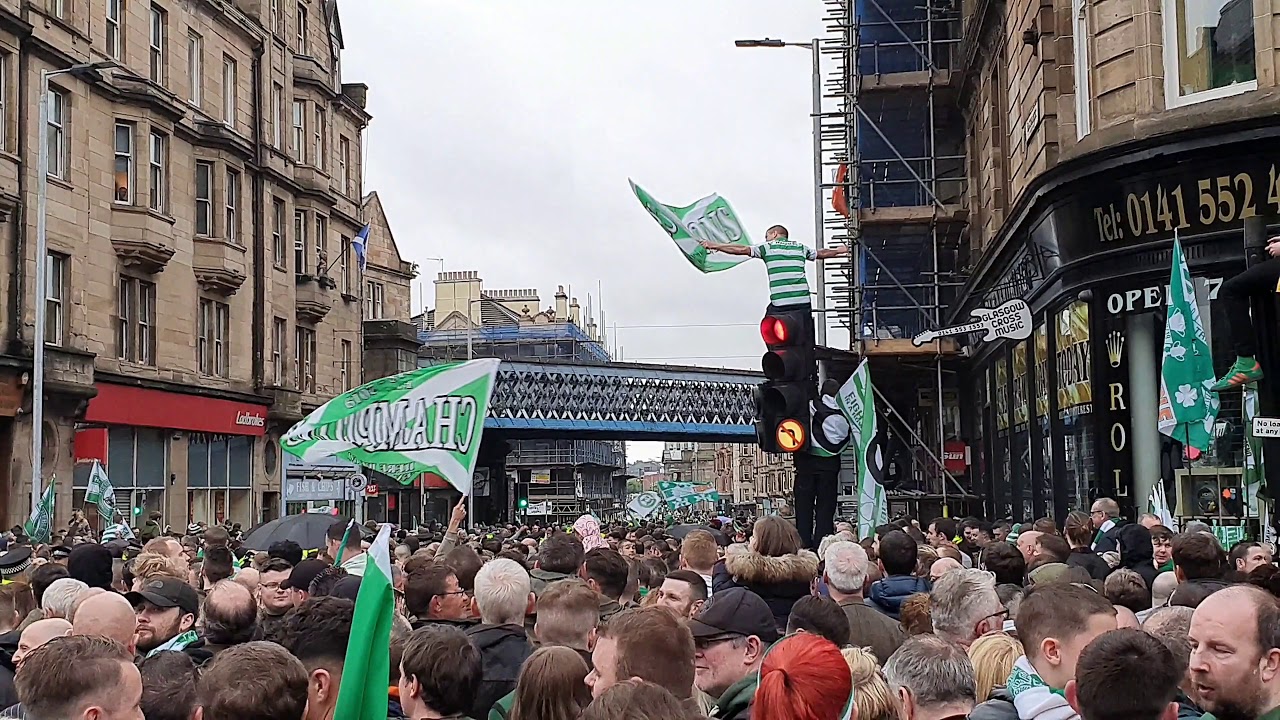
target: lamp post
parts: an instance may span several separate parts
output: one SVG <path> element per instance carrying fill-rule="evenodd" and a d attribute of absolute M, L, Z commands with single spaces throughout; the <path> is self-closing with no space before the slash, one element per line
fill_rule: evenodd
<path fill-rule="evenodd" d="M 471 320 L 471 310 L 472 306 L 483 301 L 483 298 L 472 298 L 468 299 L 467 314 L 467 330 L 466 337 L 467 359 L 468 362 L 474 359 L 473 346 L 473 330 L 474 324 Z M 474 496 L 475 490 L 474 484 L 467 496 L 468 507 L 467 508 L 467 515 L 468 529 L 472 529 L 474 522 Z"/>
<path fill-rule="evenodd" d="M 445 259 L 442 257 L 424 257 L 423 260 L 426 261 L 438 262 L 440 265 L 440 273 L 445 272 Z M 422 297 L 420 298 L 424 315 L 426 311 L 425 288 L 421 288 Z"/>
<path fill-rule="evenodd" d="M 735 46 L 741 48 L 773 48 L 794 47 L 810 49 L 812 57 L 812 124 L 814 167 L 814 216 L 815 250 L 821 250 L 826 246 L 823 234 L 822 152 L 821 145 L 822 90 L 821 81 L 821 45 L 817 38 L 805 43 L 786 42 L 779 39 L 764 38 L 756 40 L 735 40 Z M 825 346 L 827 339 L 826 301 L 825 292 L 825 261 L 819 258 L 816 262 L 817 280 L 817 301 L 815 308 L 818 317 L 815 326 L 815 340 L 817 345 Z"/>
<path fill-rule="evenodd" d="M 98 71 L 119 66 L 114 60 L 74 65 L 64 69 L 52 71 L 42 69 L 40 75 L 40 91 L 38 116 L 37 205 L 36 211 L 37 219 L 35 257 L 35 320 L 33 358 L 32 457 L 32 482 L 31 511 L 33 515 L 38 511 L 42 490 L 42 464 L 45 340 L 47 321 L 47 206 L 49 159 L 50 152 L 48 135 L 50 78 L 66 74 L 75 76 L 87 82 L 100 82 L 104 79 Z"/>

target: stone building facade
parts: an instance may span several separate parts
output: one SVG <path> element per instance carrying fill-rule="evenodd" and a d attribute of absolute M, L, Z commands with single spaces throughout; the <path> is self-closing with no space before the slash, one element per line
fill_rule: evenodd
<path fill-rule="evenodd" d="M 350 244 L 363 225 L 362 134 L 371 117 L 365 110 L 366 85 L 342 82 L 342 34 L 336 2 L 321 0 L 155 0 L 0 0 L 0 259 L 0 333 L 4 340 L 0 364 L 0 504 L 7 527 L 25 518 L 30 496 L 31 357 L 35 339 L 34 296 L 37 172 L 47 172 L 49 272 L 43 464 L 45 483 L 57 475 L 57 522 L 79 506 L 91 461 L 102 460 L 117 491 L 117 505 L 139 514 L 158 510 L 175 528 L 193 521 L 254 523 L 282 512 L 278 435 L 306 412 L 361 381 L 363 285 Z M 48 126 L 39 128 L 40 71 L 51 71 Z M 48 167 L 39 168 L 37 141 L 44 132 L 51 142 Z M 83 63 L 116 63 L 96 73 L 65 72 Z M 381 269 L 403 274 L 410 268 L 380 261 Z"/>

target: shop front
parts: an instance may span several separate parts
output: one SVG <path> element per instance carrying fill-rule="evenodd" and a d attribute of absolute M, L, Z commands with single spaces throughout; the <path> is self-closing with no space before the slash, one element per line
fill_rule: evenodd
<path fill-rule="evenodd" d="M 1116 497 L 1130 514 L 1143 511 L 1153 484 L 1163 479 L 1171 504 L 1178 497 L 1177 485 L 1188 472 L 1238 477 L 1243 460 L 1242 393 L 1224 393 L 1211 450 L 1188 461 L 1181 444 L 1157 431 L 1157 410 L 1173 240 L 1181 243 L 1197 289 L 1197 299 L 1217 371 L 1224 372 L 1234 358 L 1226 336 L 1225 310 L 1214 300 L 1221 282 L 1244 269 L 1244 220 L 1260 217 L 1270 231 L 1280 224 L 1280 129 L 1270 128 L 1186 139 L 1078 165 L 1067 163 L 1044 176 L 1026 195 L 1033 200 L 1015 208 L 997 249 L 986 257 L 965 289 L 953 318 L 965 318 L 974 308 L 993 308 L 1013 298 L 1025 299 L 1033 312 L 1033 332 L 1027 340 L 971 344 L 964 379 L 967 440 L 973 445 L 975 487 L 985 490 L 990 517 L 1026 520 L 1051 515 L 1061 522 L 1069 510 L 1087 508 L 1096 497 Z"/>
<path fill-rule="evenodd" d="M 88 404 L 83 423 L 77 427 L 74 444 L 75 468 L 73 487 L 73 507 L 81 507 L 93 460 L 102 462 L 115 489 L 117 508 L 131 508 L 135 523 L 141 524 L 152 511 L 161 512 L 165 524 L 241 522 L 246 528 L 260 520 L 263 513 L 279 513 L 279 494 L 268 490 L 277 455 L 266 450 L 267 405 L 110 383 L 97 383 L 98 393 Z"/>

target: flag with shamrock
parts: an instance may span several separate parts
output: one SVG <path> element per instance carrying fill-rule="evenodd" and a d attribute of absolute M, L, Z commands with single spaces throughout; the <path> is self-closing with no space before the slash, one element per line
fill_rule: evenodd
<path fill-rule="evenodd" d="M 333 455 L 379 472 L 407 484 L 427 473 L 439 476 L 464 494 L 470 492 L 486 414 L 500 361 L 494 358 L 431 366 L 372 381 L 338 396 L 316 409 L 281 438 L 281 448 L 309 464 Z"/>
<path fill-rule="evenodd" d="M 750 246 L 751 242 L 746 231 L 727 201 L 717 194 L 712 194 L 684 207 L 666 205 L 657 201 L 635 183 L 631 182 L 631 188 L 645 208 L 675 242 L 688 261 L 703 273 L 717 272 L 731 268 L 749 259 L 749 257 L 709 251 L 699 245 L 700 241 Z"/>
<path fill-rule="evenodd" d="M 1158 416 L 1158 427 L 1160 432 L 1184 444 L 1190 457 L 1194 458 L 1202 451 L 1207 451 L 1214 436 L 1214 427 L 1219 407 L 1218 395 L 1211 390 L 1216 380 L 1210 351 L 1196 300 L 1194 285 L 1181 248 L 1180 241 L 1174 238 L 1168 308 L 1163 348 Z"/>
<path fill-rule="evenodd" d="M 886 493 L 882 484 L 885 466 L 883 454 L 879 440 L 878 419 L 875 406 L 875 392 L 870 375 L 868 361 L 864 360 L 837 393 L 837 402 L 850 424 L 852 440 L 846 447 L 844 452 L 853 454 L 857 469 L 858 507 L 857 538 L 873 537 L 875 528 L 889 521 Z"/>
<path fill-rule="evenodd" d="M 53 477 L 44 491 L 40 501 L 23 528 L 33 543 L 47 543 L 51 541 L 54 511 L 56 477 Z"/>

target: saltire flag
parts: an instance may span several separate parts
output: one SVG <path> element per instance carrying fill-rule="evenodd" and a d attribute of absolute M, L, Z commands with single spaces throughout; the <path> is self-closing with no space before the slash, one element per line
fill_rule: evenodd
<path fill-rule="evenodd" d="M 693 483 L 661 481 L 658 485 L 658 491 L 662 499 L 666 502 L 670 509 L 677 509 L 693 505 L 702 502 L 719 502 L 720 498 L 719 492 L 709 485 L 697 485 Z"/>
<path fill-rule="evenodd" d="M 740 256 L 710 251 L 700 245 L 700 241 L 740 245 L 748 247 L 752 244 L 746 230 L 727 201 L 717 194 L 712 194 L 684 207 L 666 205 L 657 201 L 633 181 L 629 181 L 632 189 L 644 207 L 674 241 L 689 262 L 701 272 L 708 273 L 726 270 L 748 260 L 749 256 Z"/>
<path fill-rule="evenodd" d="M 388 650 L 395 607 L 392 582 L 389 544 L 391 525 L 383 523 L 367 554 L 365 571 L 359 585 L 334 716 L 346 720 L 385 720 L 387 716 L 390 657 Z"/>
<path fill-rule="evenodd" d="M 40 501 L 32 513 L 24 528 L 27 535 L 34 543 L 47 543 L 51 540 L 54 511 L 56 476 L 53 476 L 50 482 L 44 491 Z"/>
<path fill-rule="evenodd" d="M 432 366 L 373 381 L 338 396 L 316 409 L 281 438 L 282 449 L 311 464 L 332 455 L 371 469 L 407 484 L 427 473 L 440 477 L 464 494 L 469 494 L 491 394 L 500 360 L 486 359 Z"/>
<path fill-rule="evenodd" d="M 84 504 L 89 505 L 96 505 L 103 528 L 114 521 L 116 511 L 115 504 L 115 491 L 100 461 L 95 459 L 88 478 Z"/>
<path fill-rule="evenodd" d="M 365 224 L 362 228 L 351 241 L 351 247 L 356 256 L 359 271 L 363 274 L 367 266 L 367 249 L 368 239 L 371 229 L 371 224 Z"/>
<path fill-rule="evenodd" d="M 857 470 L 857 495 L 858 499 L 857 530 L 859 539 L 873 536 L 875 528 L 888 522 L 887 496 L 882 483 L 884 475 L 884 459 L 878 436 L 878 419 L 875 407 L 874 390 L 867 361 L 864 359 L 857 369 L 839 390 L 836 400 L 850 423 L 852 441 L 845 451 L 854 453 Z"/>
<path fill-rule="evenodd" d="M 1218 394 L 1210 390 L 1216 381 L 1212 358 L 1196 300 L 1194 285 L 1181 248 L 1180 241 L 1174 237 L 1168 307 L 1163 349 L 1158 416 L 1158 426 L 1161 433 L 1185 445 L 1190 459 L 1197 457 L 1200 451 L 1207 451 L 1214 437 L 1214 428 L 1219 408 Z"/>
<path fill-rule="evenodd" d="M 641 519 L 646 518 L 658 509 L 662 501 L 658 493 L 652 491 L 648 491 L 637 494 L 630 502 L 627 507 L 628 511 L 634 516 Z"/>

